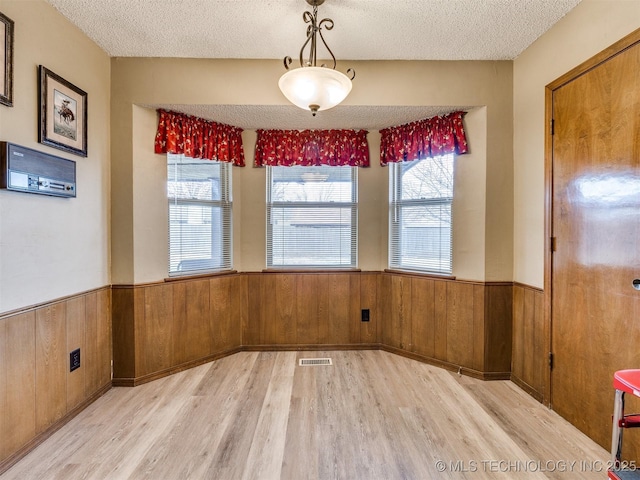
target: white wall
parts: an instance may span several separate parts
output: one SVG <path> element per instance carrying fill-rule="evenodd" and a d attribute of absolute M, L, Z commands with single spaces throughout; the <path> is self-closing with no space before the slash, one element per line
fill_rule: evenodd
<path fill-rule="evenodd" d="M 0 313 L 10 311 L 109 284 L 109 175 L 110 141 L 109 131 L 110 101 L 110 60 L 106 54 L 44 1 L 0 0 L 0 11 L 15 22 L 14 57 L 14 104 L 12 108 L 0 105 L 0 139 L 76 161 L 77 171 L 77 199 L 66 199 L 0 190 Z M 83 158 L 38 143 L 38 67 L 40 63 L 88 93 L 88 158 Z"/>
<path fill-rule="evenodd" d="M 542 288 L 544 281 L 544 178 L 545 98 L 545 86 L 631 32 L 640 27 L 640 0 L 583 0 L 580 4 L 518 57 L 514 63 L 514 251 L 514 281 Z"/>

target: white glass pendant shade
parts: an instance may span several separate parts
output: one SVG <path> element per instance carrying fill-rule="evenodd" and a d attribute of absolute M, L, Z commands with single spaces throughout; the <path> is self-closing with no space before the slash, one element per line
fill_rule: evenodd
<path fill-rule="evenodd" d="M 344 100 L 350 92 L 352 87 L 352 82 L 346 75 L 336 70 L 326 67 L 302 67 L 287 71 L 279 80 L 279 87 L 287 99 L 296 106 L 313 112 L 325 110 L 336 106 Z"/>

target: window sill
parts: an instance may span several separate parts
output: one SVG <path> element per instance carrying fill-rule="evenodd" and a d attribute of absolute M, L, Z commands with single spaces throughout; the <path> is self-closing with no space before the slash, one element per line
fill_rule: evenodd
<path fill-rule="evenodd" d="M 405 275 L 424 277 L 429 278 L 433 278 L 443 280 L 456 280 L 456 277 L 451 275 L 416 271 L 408 270 L 386 269 L 382 272 L 387 273 Z"/>
<path fill-rule="evenodd" d="M 357 268 L 302 268 L 298 269 L 294 268 L 287 267 L 283 268 L 271 268 L 263 269 L 261 273 L 324 273 L 322 274 L 331 273 L 354 273 L 361 272 L 361 269 Z"/>
<path fill-rule="evenodd" d="M 201 273 L 187 274 L 178 276 L 168 277 L 164 279 L 164 282 L 171 282 L 183 280 L 191 280 L 201 278 L 206 278 L 213 277 L 230 275 L 239 273 L 235 270 L 224 270 L 226 271 L 207 272 Z"/>

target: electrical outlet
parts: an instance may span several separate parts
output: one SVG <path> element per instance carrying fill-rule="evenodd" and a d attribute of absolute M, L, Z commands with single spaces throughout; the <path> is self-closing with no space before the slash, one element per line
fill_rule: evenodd
<path fill-rule="evenodd" d="M 70 353 L 70 372 L 71 372 L 79 368 L 81 364 L 80 359 L 81 359 L 80 354 L 80 349 L 78 348 Z"/>
<path fill-rule="evenodd" d="M 364 322 L 369 322 L 370 320 L 370 310 L 368 309 L 362 309 L 361 312 L 361 321 Z"/>

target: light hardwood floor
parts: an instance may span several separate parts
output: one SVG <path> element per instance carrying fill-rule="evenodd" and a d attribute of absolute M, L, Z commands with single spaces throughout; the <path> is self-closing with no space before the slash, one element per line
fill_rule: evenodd
<path fill-rule="evenodd" d="M 333 352 L 243 352 L 136 388 L 113 388 L 4 474 L 2 480 L 17 479 L 296 479 L 426 479 L 606 479 L 607 452 L 509 381 L 482 382 L 382 351 L 337 351 Z M 298 357 L 332 357 L 334 366 L 297 366 Z"/>

